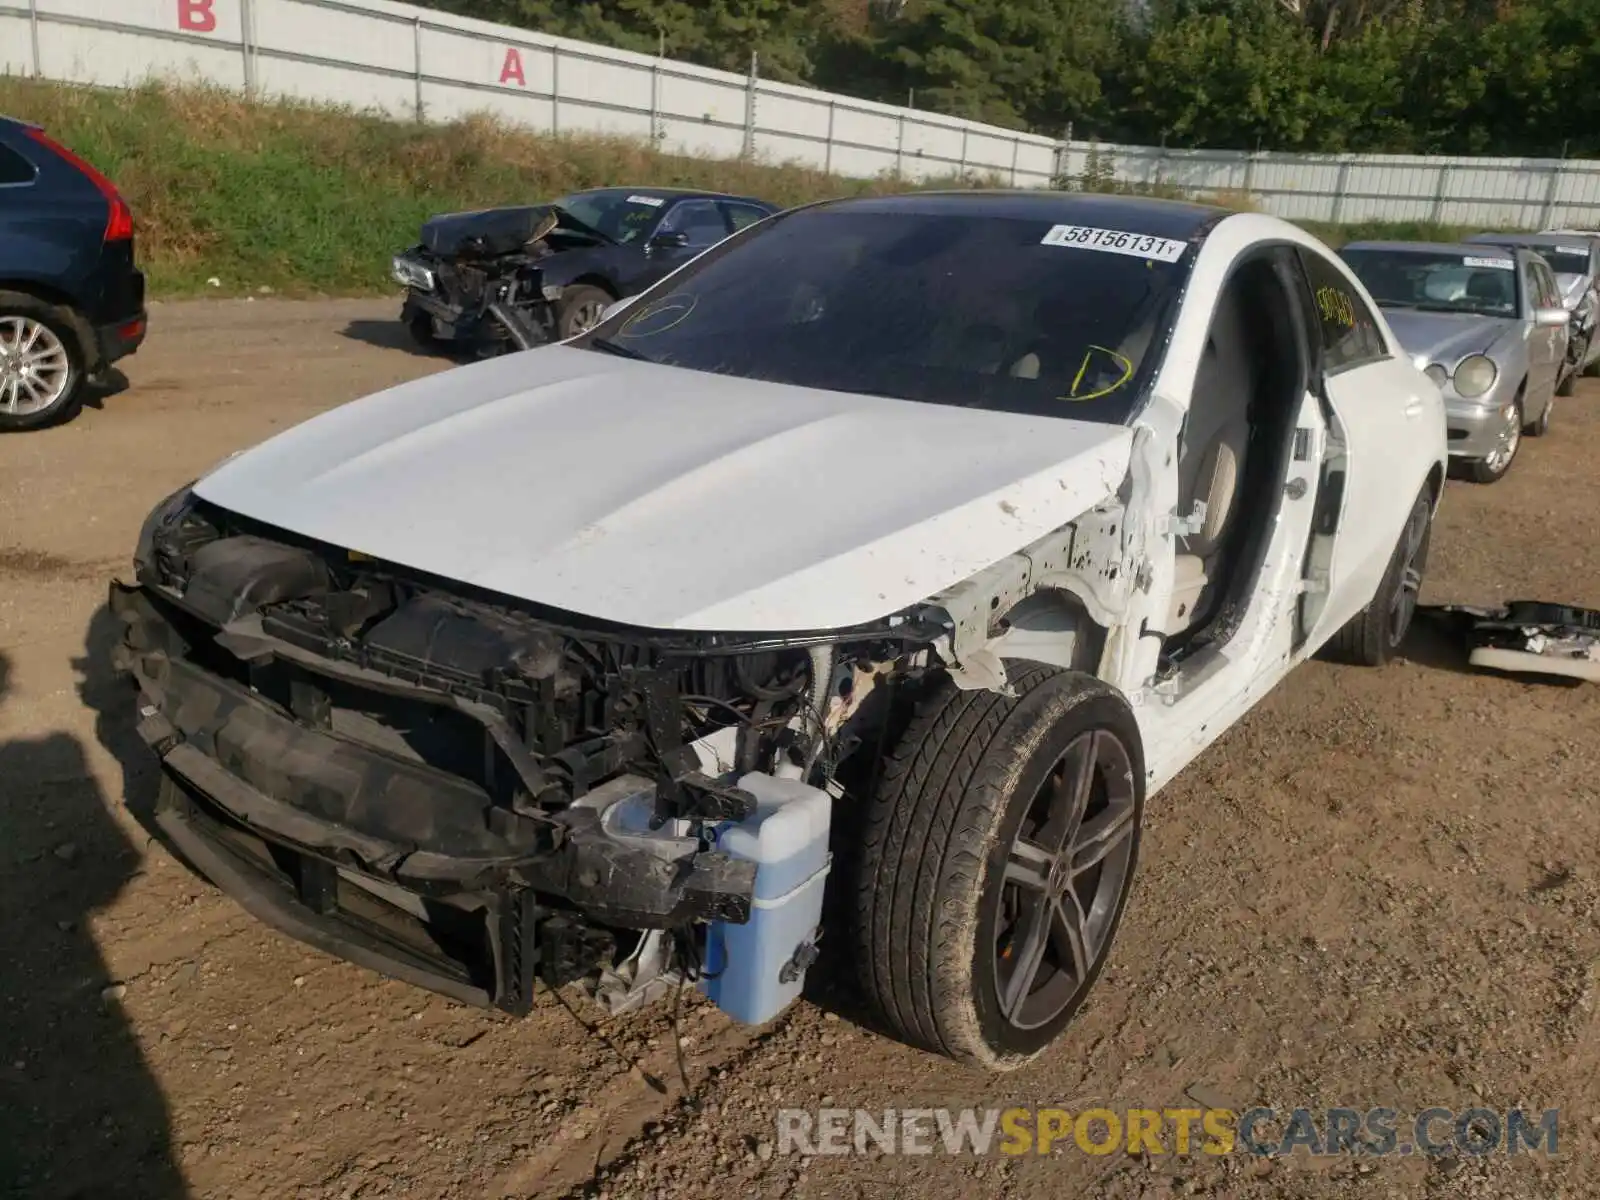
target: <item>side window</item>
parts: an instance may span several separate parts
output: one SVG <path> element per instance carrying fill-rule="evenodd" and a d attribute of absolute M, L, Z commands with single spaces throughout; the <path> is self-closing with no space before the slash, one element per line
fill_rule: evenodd
<path fill-rule="evenodd" d="M 1527 259 L 1527 267 L 1525 285 L 1528 291 L 1530 306 L 1534 308 L 1547 308 L 1551 306 L 1551 287 L 1548 272 L 1542 259 L 1535 255 Z"/>
<path fill-rule="evenodd" d="M 680 233 L 688 235 L 687 247 L 695 249 L 709 248 L 729 236 L 729 228 L 717 201 L 696 199 L 683 201 L 674 206 L 662 221 L 658 233 Z"/>
<path fill-rule="evenodd" d="M 738 232 L 748 226 L 766 218 L 769 214 L 764 210 L 752 205 L 729 202 L 724 206 L 728 214 L 732 230 Z"/>
<path fill-rule="evenodd" d="M 0 186 L 13 186 L 32 183 L 36 176 L 36 168 L 24 157 L 4 145 L 0 145 Z"/>
<path fill-rule="evenodd" d="M 1541 305 L 1548 308 L 1562 307 L 1559 289 L 1553 273 L 1545 262 L 1541 260 L 1535 260 L 1535 268 L 1539 277 L 1542 296 Z"/>
<path fill-rule="evenodd" d="M 1322 340 L 1324 369 L 1329 374 L 1388 357 L 1388 352 L 1376 316 L 1343 275 L 1335 267 L 1313 252 L 1301 251 L 1301 257 L 1312 292 Z"/>

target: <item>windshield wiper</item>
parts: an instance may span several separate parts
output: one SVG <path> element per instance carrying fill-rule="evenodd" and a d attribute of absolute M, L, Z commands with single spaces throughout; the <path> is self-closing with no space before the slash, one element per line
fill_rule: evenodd
<path fill-rule="evenodd" d="M 591 338 L 585 345 L 611 355 L 639 361 L 652 361 L 640 352 L 624 347 L 611 340 L 603 338 Z"/>
<path fill-rule="evenodd" d="M 1427 304 L 1419 304 L 1411 306 L 1419 311 L 1433 313 L 1456 315 L 1467 315 L 1481 317 L 1494 317 L 1507 315 L 1500 313 L 1455 305 Z"/>

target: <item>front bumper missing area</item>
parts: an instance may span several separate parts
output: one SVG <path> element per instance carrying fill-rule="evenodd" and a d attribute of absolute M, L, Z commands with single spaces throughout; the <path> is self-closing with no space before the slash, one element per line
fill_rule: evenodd
<path fill-rule="evenodd" d="M 177 599 L 114 583 L 109 604 L 128 629 L 115 663 L 139 683 L 139 731 L 169 777 L 156 818 L 163 832 L 192 864 L 261 921 L 332 954 L 467 1003 L 525 1014 L 536 978 L 556 987 L 581 977 L 614 945 L 614 931 L 680 927 L 697 920 L 748 921 L 754 866 L 704 848 L 670 855 L 641 850 L 606 833 L 597 808 L 577 806 L 552 814 L 517 812 L 497 805 L 472 781 L 307 722 L 266 699 L 248 684 L 202 664 L 164 610 Z M 249 670 L 275 669 L 317 679 L 303 659 L 261 658 L 258 637 Z M 392 686 L 445 706 L 449 698 L 392 680 Z M 225 653 L 219 644 L 208 649 L 213 667 Z M 331 679 L 340 664 L 324 663 Z"/>
<path fill-rule="evenodd" d="M 1465 606 L 1439 606 L 1418 610 L 1423 614 L 1453 629 L 1465 640 L 1470 665 L 1507 672 L 1544 674 L 1600 682 L 1600 611 L 1529 601 L 1517 601 L 1500 608 L 1480 608 Z"/>

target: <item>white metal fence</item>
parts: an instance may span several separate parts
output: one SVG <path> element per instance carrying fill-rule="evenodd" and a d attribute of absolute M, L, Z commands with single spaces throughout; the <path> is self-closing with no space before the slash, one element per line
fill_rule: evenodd
<path fill-rule="evenodd" d="M 154 77 L 200 80 L 265 96 L 280 95 L 378 110 L 400 119 L 447 120 L 483 110 L 536 130 L 614 134 L 652 140 L 665 149 L 712 157 L 749 156 L 802 163 L 843 175 L 899 174 L 909 179 L 965 174 L 991 175 L 1016 186 L 1046 186 L 1056 179 L 1089 175 L 1135 184 L 1158 184 L 1192 194 L 1247 193 L 1259 208 L 1293 218 L 1333 221 L 1410 220 L 1512 227 L 1600 223 L 1600 162 L 1516 159 L 1250 154 L 1067 142 L 883 104 L 718 71 L 378 0 L 0 0 L 0 72 L 119 87 Z"/>
<path fill-rule="evenodd" d="M 1046 186 L 1056 174 L 1059 141 L 984 125 L 719 71 L 379 0 L 0 0 L 0 71 L 118 87 L 156 76 L 196 79 L 266 95 L 284 95 L 378 109 L 396 117 L 448 120 L 481 110 L 538 130 L 616 134 L 654 140 L 665 149 L 718 158 L 752 154 L 774 161 L 798 161 L 840 174 L 870 176 L 897 171 L 909 178 L 988 172 L 1021 186 Z"/>
<path fill-rule="evenodd" d="M 1372 220 L 1425 222 L 1505 228 L 1542 228 L 1559 225 L 1593 228 L 1600 219 L 1600 163 L 1591 160 L 1377 155 L 1313 155 L 1165 149 L 1137 146 L 1096 146 L 1073 141 L 1061 153 L 1062 169 L 1068 176 L 1098 175 L 1133 184 L 1158 185 L 1196 195 L 1223 194 L 1248 195 L 1260 209 L 1288 218 L 1340 222 Z"/>

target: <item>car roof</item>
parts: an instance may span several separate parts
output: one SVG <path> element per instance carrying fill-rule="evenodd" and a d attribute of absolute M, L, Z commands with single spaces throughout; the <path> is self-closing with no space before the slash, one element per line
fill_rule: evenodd
<path fill-rule="evenodd" d="M 642 186 L 604 186 L 592 188 L 576 189 L 569 195 L 622 193 L 642 195 L 662 199 L 699 198 L 746 202 L 777 210 L 780 206 L 756 197 L 697 189 L 674 187 Z"/>
<path fill-rule="evenodd" d="M 1340 253 L 1351 250 L 1429 253 L 1456 255 L 1469 255 L 1481 253 L 1485 245 L 1499 245 L 1485 242 L 1471 243 L 1466 242 L 1456 243 L 1401 241 L 1375 241 L 1350 242 L 1341 247 Z M 1514 254 L 1533 254 L 1528 250 L 1519 246 L 1506 246 Z"/>
<path fill-rule="evenodd" d="M 853 211 L 915 215 L 966 215 L 982 217 L 1031 219 L 1059 224 L 1111 229 L 1123 232 L 1185 241 L 1208 232 L 1218 221 L 1233 214 L 1231 210 L 1209 205 L 1147 197 L 1037 190 L 962 190 L 958 191 L 925 191 L 832 200 L 813 206 L 834 211 Z"/>
<path fill-rule="evenodd" d="M 1571 233 L 1545 232 L 1541 233 L 1485 232 L 1468 236 L 1466 241 L 1478 244 L 1503 244 L 1523 246 L 1554 246 L 1560 244 L 1570 244 L 1575 236 L 1585 236 Z"/>

